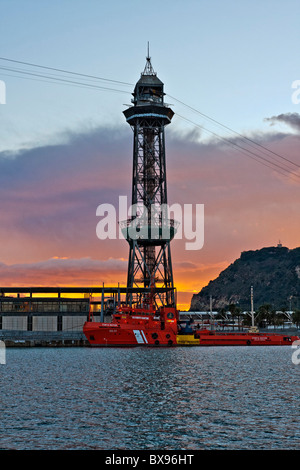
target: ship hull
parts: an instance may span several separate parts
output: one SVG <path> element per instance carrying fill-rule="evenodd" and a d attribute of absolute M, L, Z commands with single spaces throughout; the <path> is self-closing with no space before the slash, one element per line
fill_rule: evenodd
<path fill-rule="evenodd" d="M 119 309 L 118 313 L 113 315 L 111 323 L 105 323 L 92 321 L 88 321 L 84 324 L 83 331 L 91 346 L 172 346 L 176 343 L 177 329 L 178 311 L 174 308 L 162 307 L 158 313 L 151 309 L 147 310 L 141 309 L 133 309 L 124 307 Z"/>
<path fill-rule="evenodd" d="M 190 342 L 191 345 L 206 346 L 291 346 L 293 342 L 299 339 L 299 336 L 291 336 L 280 334 L 256 333 L 225 333 L 206 330 L 199 330 L 193 335 L 187 335 L 192 336 Z M 184 335 L 177 335 L 181 338 L 177 338 L 177 342 L 184 342 Z M 186 344 L 188 344 L 187 340 Z"/>
<path fill-rule="evenodd" d="M 91 346 L 105 347 L 128 346 L 151 346 L 156 347 L 169 346 L 291 346 L 294 341 L 299 340 L 299 336 L 292 336 L 277 334 L 251 333 L 227 333 L 204 331 L 198 331 L 194 334 L 179 334 L 173 329 L 166 326 L 162 330 L 159 325 L 152 326 L 144 324 L 128 325 L 122 325 L 115 323 L 86 322 L 83 331 Z"/>
<path fill-rule="evenodd" d="M 149 328 L 145 325 L 136 325 L 132 327 L 121 327 L 117 324 L 109 324 L 94 322 L 86 322 L 83 331 L 91 346 L 173 346 L 176 342 L 176 335 L 172 330 L 166 329 L 162 330 L 159 328 Z"/>

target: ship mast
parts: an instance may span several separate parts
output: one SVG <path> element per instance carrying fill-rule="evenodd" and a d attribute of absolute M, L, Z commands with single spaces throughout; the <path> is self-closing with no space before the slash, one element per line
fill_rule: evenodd
<path fill-rule="evenodd" d="M 254 313 L 253 298 L 253 286 L 251 286 L 251 314 L 252 324 L 252 328 L 254 328 Z"/>
<path fill-rule="evenodd" d="M 255 333 L 259 331 L 257 327 L 254 324 L 254 319 L 255 321 L 254 315 L 255 311 L 254 313 L 253 296 L 253 286 L 251 286 L 251 313 L 250 311 L 251 319 L 251 327 L 248 332 Z"/>

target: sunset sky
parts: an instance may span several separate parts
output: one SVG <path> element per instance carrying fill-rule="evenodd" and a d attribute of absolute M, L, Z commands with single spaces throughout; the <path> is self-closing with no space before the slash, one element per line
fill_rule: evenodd
<path fill-rule="evenodd" d="M 97 218 L 96 209 L 100 204 L 109 203 L 117 207 L 120 194 L 130 197 L 132 170 L 132 132 L 122 113 L 129 103 L 134 86 L 144 68 L 148 40 L 153 67 L 165 85 L 166 100 L 175 112 L 172 124 L 166 128 L 166 149 L 169 204 L 204 204 L 204 247 L 199 250 L 185 250 L 186 239 L 172 241 L 172 260 L 179 307 L 188 309 L 193 292 L 197 292 L 244 252 L 280 243 L 290 248 L 300 247 L 300 103 L 293 101 L 293 83 L 300 80 L 299 49 L 300 31 L 299 27 L 300 1 L 255 0 L 233 1 L 152 0 L 151 5 L 139 1 L 53 0 L 0 0 L 1 14 L 0 37 L 1 42 L 0 79 L 6 85 L 6 104 L 0 104 L 0 286 L 69 285 L 126 285 L 128 247 L 125 240 L 99 240 L 96 235 Z M 17 61 L 105 78 L 103 81 L 22 64 Z M 103 88 L 85 87 L 87 83 Z"/>

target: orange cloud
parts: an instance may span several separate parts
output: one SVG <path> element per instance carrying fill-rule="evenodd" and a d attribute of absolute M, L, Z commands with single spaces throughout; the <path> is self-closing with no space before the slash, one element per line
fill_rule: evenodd
<path fill-rule="evenodd" d="M 119 195 L 130 195 L 132 166 L 132 137 L 127 128 L 125 133 L 100 128 L 87 134 L 70 136 L 68 143 L 23 150 L 12 156 L 0 152 L 0 248 L 0 282 L 3 286 L 16 285 L 98 285 L 103 283 L 113 285 L 126 282 L 128 246 L 125 240 L 99 240 L 96 235 L 96 209 L 100 203 L 110 203 L 118 207 Z M 172 132 L 167 134 L 167 156 L 169 204 L 204 204 L 204 247 L 199 251 L 186 250 L 184 239 L 172 241 L 172 255 L 175 284 L 177 288 L 179 305 L 187 307 L 193 292 L 197 292 L 238 257 L 242 251 L 277 244 L 279 239 L 291 249 L 299 245 L 300 222 L 299 217 L 300 210 L 299 183 L 296 177 L 291 175 L 286 176 L 249 158 L 242 153 L 216 142 L 201 143 L 194 138 L 180 137 Z M 263 145 L 299 163 L 299 136 L 294 134 L 275 134 L 258 137 Z M 299 170 L 295 167 L 292 172 L 299 175 Z"/>

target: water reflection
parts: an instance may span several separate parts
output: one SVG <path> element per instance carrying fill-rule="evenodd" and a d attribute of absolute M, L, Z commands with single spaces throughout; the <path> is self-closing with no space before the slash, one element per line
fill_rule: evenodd
<path fill-rule="evenodd" d="M 1 428 L 0 449 L 168 449 L 173 450 L 196 449 L 295 449 L 299 447 L 300 433 L 297 424 L 299 416 L 299 368 L 292 363 L 290 348 L 271 347 L 233 348 L 196 348 L 145 349 L 141 348 L 125 349 L 97 349 L 85 348 L 47 349 L 7 349 L 6 366 L 1 366 Z"/>

